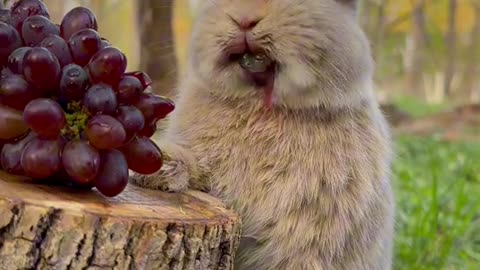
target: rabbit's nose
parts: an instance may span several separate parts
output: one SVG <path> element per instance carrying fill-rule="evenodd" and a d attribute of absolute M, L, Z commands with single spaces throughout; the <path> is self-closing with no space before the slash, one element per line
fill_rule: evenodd
<path fill-rule="evenodd" d="M 257 25 L 260 20 L 259 18 L 254 18 L 244 17 L 239 20 L 238 24 L 241 30 L 247 31 L 252 29 Z"/>
<path fill-rule="evenodd" d="M 248 31 L 252 29 L 260 22 L 262 18 L 256 17 L 242 17 L 238 18 L 232 18 L 232 19 L 238 26 L 242 31 Z"/>

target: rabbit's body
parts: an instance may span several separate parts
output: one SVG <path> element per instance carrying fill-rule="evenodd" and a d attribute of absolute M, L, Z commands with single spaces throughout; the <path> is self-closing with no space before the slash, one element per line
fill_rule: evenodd
<path fill-rule="evenodd" d="M 236 269 L 271 270 L 391 270 L 394 204 L 389 179 L 390 153 L 390 137 L 388 127 L 373 94 L 371 79 L 373 69 L 366 41 L 361 32 L 352 21 L 329 32 L 328 25 L 322 27 L 329 39 L 319 36 L 319 40 L 306 41 L 297 45 L 295 39 L 270 34 L 272 45 L 265 45 L 269 53 L 278 63 L 271 100 L 261 90 L 265 85 L 253 87 L 237 65 L 216 67 L 217 60 L 222 54 L 215 55 L 211 39 L 217 37 L 218 47 L 232 39 L 235 26 L 215 17 L 218 25 L 210 25 L 214 17 L 226 12 L 242 12 L 258 15 L 257 10 L 266 10 L 264 27 L 261 20 L 257 26 L 259 35 L 267 26 L 268 13 L 286 12 L 300 21 L 315 22 L 317 14 L 312 17 L 298 13 L 315 10 L 319 13 L 336 11 L 340 19 L 350 20 L 352 6 L 332 0 L 281 0 L 263 1 L 262 8 L 258 8 L 259 1 L 243 1 L 242 8 L 231 11 L 235 6 L 212 1 L 205 5 L 194 33 L 190 62 L 185 78 L 179 85 L 179 96 L 167 130 L 158 143 L 166 155 L 166 164 L 158 174 L 136 178 L 137 183 L 146 187 L 177 191 L 192 188 L 207 190 L 238 212 L 242 216 L 244 238 L 236 260 Z M 316 62 L 315 51 L 323 46 L 326 51 L 317 68 L 309 67 Z M 358 42 L 354 45 L 332 44 L 328 42 Z M 283 25 L 281 20 L 272 20 L 271 25 Z M 274 8 L 270 6 L 273 1 L 284 5 Z M 307 48 L 298 52 L 291 48 L 296 46 Z M 289 31 L 283 31 L 283 35 L 289 36 Z M 229 1 L 238 5 L 240 0 Z"/>

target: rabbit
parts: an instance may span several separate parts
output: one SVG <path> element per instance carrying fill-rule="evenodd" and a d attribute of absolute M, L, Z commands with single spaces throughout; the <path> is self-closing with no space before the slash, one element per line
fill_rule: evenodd
<path fill-rule="evenodd" d="M 189 45 L 188 64 L 177 85 L 176 108 L 168 117 L 166 130 L 155 136 L 155 141 L 163 152 L 165 161 L 159 172 L 149 175 L 135 175 L 133 180 L 138 186 L 171 192 L 182 192 L 188 189 L 202 190 L 218 198 L 240 215 L 242 222 L 242 237 L 235 259 L 234 269 L 273 270 L 387 270 L 392 268 L 395 204 L 390 179 L 393 152 L 390 129 L 375 95 L 373 77 L 375 66 L 368 40 L 357 21 L 357 0 L 206 0 L 199 1 Z M 245 55 L 259 56 L 252 69 L 246 68 L 242 63 Z"/>

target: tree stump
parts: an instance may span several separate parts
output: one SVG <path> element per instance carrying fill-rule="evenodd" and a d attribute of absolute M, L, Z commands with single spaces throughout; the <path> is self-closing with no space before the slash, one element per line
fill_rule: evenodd
<path fill-rule="evenodd" d="M 0 171 L 0 270 L 31 269 L 59 269 L 99 270 L 108 269 L 149 270 L 172 269 L 233 269 L 234 254 L 238 246 L 240 237 L 240 219 L 235 213 L 224 208 L 222 203 L 204 193 L 193 191 L 177 194 L 149 190 L 130 184 L 123 193 L 114 198 L 106 198 L 95 190 L 84 190 L 34 183 L 26 179 L 15 177 Z"/>

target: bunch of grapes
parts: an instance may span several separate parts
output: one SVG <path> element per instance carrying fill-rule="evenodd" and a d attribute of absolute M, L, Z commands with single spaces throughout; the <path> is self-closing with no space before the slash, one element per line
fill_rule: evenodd
<path fill-rule="evenodd" d="M 95 188 L 106 196 L 113 197 L 122 192 L 128 183 L 129 170 L 142 174 L 151 174 L 159 170 L 162 165 L 162 152 L 150 138 L 156 130 L 156 123 L 176 108 L 171 100 L 154 94 L 150 91 L 152 82 L 148 75 L 140 71 L 126 73 L 127 61 L 125 54 L 99 35 L 96 17 L 88 8 L 76 7 L 66 14 L 59 25 L 52 22 L 46 7 L 40 0 L 19 0 L 8 10 L 0 10 L 0 63 L 1 69 L 0 92 L 0 153 L 1 168 L 9 173 L 39 180 L 62 179 L 64 183 L 79 187 Z"/>

